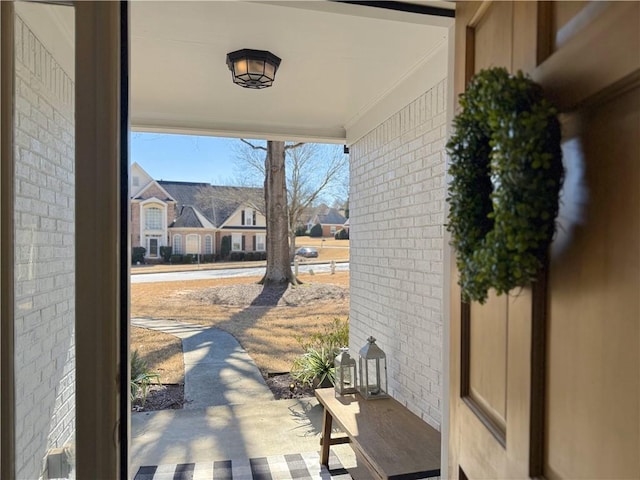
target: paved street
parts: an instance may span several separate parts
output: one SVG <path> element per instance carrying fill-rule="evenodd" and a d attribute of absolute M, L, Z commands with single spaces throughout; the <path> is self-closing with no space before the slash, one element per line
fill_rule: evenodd
<path fill-rule="evenodd" d="M 177 281 L 197 280 L 221 278 L 260 276 L 265 273 L 265 267 L 249 267 L 247 268 L 237 268 L 210 270 L 205 270 L 178 272 L 154 273 L 131 275 L 131 283 L 147 283 Z M 299 267 L 299 273 L 308 273 L 311 269 L 316 273 L 326 273 L 330 271 L 330 264 L 317 264 L 305 265 L 301 264 Z M 336 263 L 336 271 L 349 271 L 349 263 Z"/>

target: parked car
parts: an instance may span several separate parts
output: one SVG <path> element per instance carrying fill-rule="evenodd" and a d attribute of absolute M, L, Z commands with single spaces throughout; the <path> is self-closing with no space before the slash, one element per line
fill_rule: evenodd
<path fill-rule="evenodd" d="M 317 258 L 318 256 L 318 250 L 312 247 L 303 247 L 299 249 L 298 249 L 296 253 L 297 256 L 301 256 L 307 258 Z"/>

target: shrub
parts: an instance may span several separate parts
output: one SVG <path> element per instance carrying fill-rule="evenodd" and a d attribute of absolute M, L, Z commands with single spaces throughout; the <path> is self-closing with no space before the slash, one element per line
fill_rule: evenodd
<path fill-rule="evenodd" d="M 322 237 L 322 227 L 320 224 L 316 224 L 310 229 L 309 233 L 310 237 L 317 238 Z"/>
<path fill-rule="evenodd" d="M 221 240 L 221 248 L 220 255 L 223 259 L 228 257 L 231 250 L 231 240 L 232 242 L 231 236 L 223 236 Z"/>
<path fill-rule="evenodd" d="M 164 259 L 162 260 L 166 263 L 170 262 L 170 261 L 172 254 L 172 247 L 170 246 L 161 246 L 159 252 L 160 250 L 160 256 Z"/>
<path fill-rule="evenodd" d="M 349 238 L 349 234 L 348 230 L 344 229 L 340 229 L 335 233 L 334 238 L 337 240 L 348 240 Z"/>
<path fill-rule="evenodd" d="M 298 226 L 295 231 L 295 235 L 296 237 L 303 236 L 308 236 L 308 234 L 307 230 L 305 226 Z"/>
<path fill-rule="evenodd" d="M 299 343 L 303 350 L 327 348 L 335 351 L 339 353 L 340 348 L 349 345 L 349 323 L 348 318 L 344 321 L 339 318 L 334 318 L 332 324 L 326 327 L 320 332 L 316 332 L 311 334 L 306 337 L 297 336 L 295 340 Z"/>
<path fill-rule="evenodd" d="M 173 264 L 181 264 L 183 261 L 183 256 L 178 254 L 173 254 L 175 255 L 171 255 L 170 259 L 170 263 Z"/>
<path fill-rule="evenodd" d="M 334 360 L 341 348 L 348 345 L 349 337 L 349 328 L 348 319 L 343 321 L 336 317 L 332 324 L 320 332 L 314 333 L 305 338 L 300 337 L 296 338 L 305 353 L 294 361 L 291 371 L 292 376 L 304 384 L 316 387 L 320 385 L 326 380 L 333 384 L 335 380 Z"/>
<path fill-rule="evenodd" d="M 190 264 L 194 263 L 195 255 L 191 254 L 187 254 L 183 256 L 183 263 L 186 264 Z"/>
<path fill-rule="evenodd" d="M 131 362 L 130 395 L 133 402 L 138 396 L 141 400 L 142 407 L 144 407 L 150 386 L 154 380 L 159 384 L 159 374 L 151 372 L 149 370 L 148 364 L 140 357 L 136 349 L 131 355 Z"/>
<path fill-rule="evenodd" d="M 146 249 L 143 247 L 133 247 L 132 250 L 132 264 L 136 264 L 138 263 L 143 264 L 146 262 L 145 261 L 144 257 L 146 253 Z"/>
<path fill-rule="evenodd" d="M 204 254 L 203 257 L 203 262 L 206 263 L 212 263 L 214 260 L 214 255 L 212 254 Z"/>
<path fill-rule="evenodd" d="M 245 253 L 244 260 L 247 261 L 255 261 L 256 259 L 256 253 L 258 253 L 253 251 L 249 251 Z"/>
<path fill-rule="evenodd" d="M 231 252 L 229 256 L 229 260 L 232 261 L 243 261 L 245 257 L 245 252 L 241 252 L 235 251 L 237 252 Z"/>

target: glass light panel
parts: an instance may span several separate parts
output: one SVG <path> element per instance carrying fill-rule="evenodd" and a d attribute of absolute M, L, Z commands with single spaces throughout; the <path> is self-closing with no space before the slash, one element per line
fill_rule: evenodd
<path fill-rule="evenodd" d="M 348 353 L 348 348 L 341 348 L 341 353 L 336 358 L 334 362 L 336 380 L 335 385 L 336 393 L 339 395 L 351 394 L 357 392 L 356 361 Z"/>
<path fill-rule="evenodd" d="M 248 72 L 253 75 L 253 74 L 257 74 L 259 79 L 259 77 L 264 73 L 264 61 L 250 59 L 249 62 Z"/>
<path fill-rule="evenodd" d="M 275 76 L 275 68 L 273 64 L 267 63 L 266 62 L 264 72 L 267 77 L 269 77 L 269 79 L 273 80 Z"/>
<path fill-rule="evenodd" d="M 234 62 L 234 72 L 236 76 L 240 75 L 248 73 L 247 72 L 247 63 L 246 59 L 239 59 Z"/>

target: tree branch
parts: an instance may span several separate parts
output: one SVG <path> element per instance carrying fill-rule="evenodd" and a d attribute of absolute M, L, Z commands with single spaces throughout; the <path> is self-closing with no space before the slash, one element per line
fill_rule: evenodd
<path fill-rule="evenodd" d="M 298 143 L 286 146 L 285 145 L 285 150 L 288 150 L 297 148 L 302 146 L 306 144 L 303 142 L 298 142 Z"/>
<path fill-rule="evenodd" d="M 267 151 L 267 148 L 262 146 L 255 145 L 244 139 L 240 138 L 240 141 L 251 147 L 252 149 L 259 150 Z"/>

